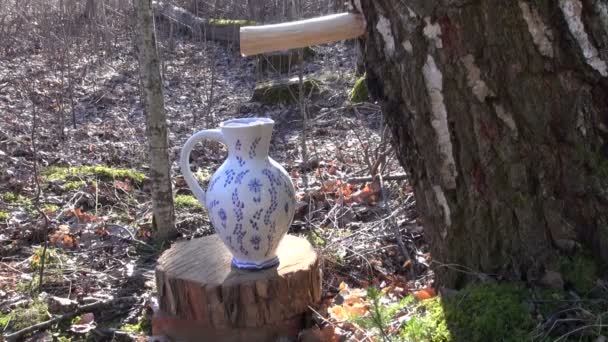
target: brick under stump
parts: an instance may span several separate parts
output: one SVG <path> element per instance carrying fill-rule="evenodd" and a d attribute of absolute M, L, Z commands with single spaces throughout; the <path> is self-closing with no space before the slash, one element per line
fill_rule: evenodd
<path fill-rule="evenodd" d="M 289 235 L 285 236 L 278 248 L 280 265 L 260 271 L 239 270 L 230 265 L 232 256 L 216 234 L 187 241 L 177 242 L 159 258 L 156 270 L 156 281 L 161 313 L 153 318 L 153 335 L 165 335 L 181 341 L 273 341 L 280 336 L 295 336 L 302 327 L 304 314 L 308 311 L 308 306 L 320 302 L 322 272 L 317 254 L 306 239 Z"/>

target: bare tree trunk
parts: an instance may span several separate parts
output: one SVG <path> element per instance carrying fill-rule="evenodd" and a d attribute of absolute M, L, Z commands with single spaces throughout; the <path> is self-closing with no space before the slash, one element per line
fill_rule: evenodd
<path fill-rule="evenodd" d="M 513 1 L 495 0 L 463 1 L 391 0 L 361 0 L 361 10 L 366 17 L 368 34 L 365 51 L 368 86 L 371 94 L 381 102 L 401 164 L 409 170 L 431 248 L 439 281 L 448 286 L 457 286 L 468 279 L 465 273 L 452 271 L 459 266 L 509 279 L 539 280 L 546 271 L 556 270 L 559 254 L 582 253 L 577 247 L 581 244 L 598 258 L 608 261 L 608 68 L 608 4 L 600 0 Z"/>
<path fill-rule="evenodd" d="M 92 20 L 95 18 L 96 14 L 96 7 L 95 0 L 87 0 L 85 5 L 85 9 L 83 15 L 85 19 Z"/>
<path fill-rule="evenodd" d="M 160 70 L 159 59 L 157 51 L 151 0 L 134 0 L 137 18 L 138 42 L 138 53 L 141 79 L 146 116 L 146 131 L 150 149 L 150 175 L 152 186 L 152 197 L 156 234 L 159 241 L 176 235 L 172 187 L 170 176 L 170 162 L 168 154 L 168 145 L 167 128 Z"/>

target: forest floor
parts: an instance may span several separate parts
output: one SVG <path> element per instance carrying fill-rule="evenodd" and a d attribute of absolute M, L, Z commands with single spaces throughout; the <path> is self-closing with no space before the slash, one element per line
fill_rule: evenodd
<path fill-rule="evenodd" d="M 0 60 L 0 329 L 7 339 L 14 333 L 40 322 L 51 322 L 42 329 L 30 329 L 29 340 L 144 340 L 151 334 L 150 315 L 155 307 L 154 267 L 156 259 L 168 245 L 151 241 L 152 235 L 144 117 L 139 93 L 137 64 L 127 40 L 118 43 L 112 58 L 74 58 L 68 75 L 46 56 L 34 53 Z M 187 138 L 200 129 L 216 127 L 220 121 L 237 117 L 267 116 L 276 121 L 270 155 L 289 171 L 298 190 L 298 209 L 290 233 L 308 237 L 324 258 L 323 303 L 317 309 L 316 326 L 301 333 L 300 341 L 379 340 L 449 340 L 445 319 L 450 313 L 439 310 L 430 267 L 431 259 L 416 212 L 413 192 L 389 144 L 389 132 L 383 122 L 378 104 L 349 102 L 349 93 L 355 82 L 354 49 L 345 42 L 316 48 L 316 58 L 305 63 L 305 73 L 320 80 L 320 92 L 307 98 L 306 157 L 302 153 L 303 121 L 298 103 L 266 105 L 250 101 L 256 83 L 277 76 L 257 71 L 255 59 L 239 57 L 237 51 L 216 43 L 195 44 L 186 39 L 177 41 L 173 50 L 163 47 L 163 75 L 178 229 L 183 240 L 213 233 L 204 209 L 195 201 L 180 175 L 177 164 L 180 149 Z M 540 340 L 564 335 L 580 326 L 576 323 L 560 324 L 573 316 L 554 314 L 565 307 L 558 305 L 541 314 L 533 300 L 528 311 L 541 315 L 522 324 Z M 213 144 L 193 152 L 192 159 L 203 185 L 226 156 L 225 147 Z M 493 297 L 497 291 L 509 293 L 514 289 L 491 286 L 478 295 L 506 312 L 512 303 Z M 572 297 L 562 291 L 541 293 L 539 301 L 565 303 L 571 308 Z M 370 177 L 374 168 L 385 177 L 397 175 L 397 181 Z M 518 323 L 520 302 L 509 319 Z M 588 305 L 579 305 L 578 315 L 590 310 Z M 590 299 L 601 308 L 607 303 Z M 43 259 L 44 241 L 49 245 Z M 582 262 L 573 265 L 583 268 L 588 266 Z"/>

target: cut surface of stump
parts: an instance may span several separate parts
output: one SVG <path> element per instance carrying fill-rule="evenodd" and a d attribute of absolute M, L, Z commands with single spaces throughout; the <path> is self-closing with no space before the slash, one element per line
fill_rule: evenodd
<path fill-rule="evenodd" d="M 161 321 L 159 333 L 185 340 L 194 340 L 202 338 L 217 338 L 223 341 L 260 341 L 297 334 L 309 306 L 319 302 L 321 295 L 321 270 L 317 254 L 306 239 L 288 235 L 281 241 L 277 252 L 280 262 L 279 266 L 257 271 L 237 269 L 231 265 L 232 255 L 216 234 L 204 237 L 176 243 L 159 258 L 156 269 L 156 280 L 161 312 L 168 317 Z"/>

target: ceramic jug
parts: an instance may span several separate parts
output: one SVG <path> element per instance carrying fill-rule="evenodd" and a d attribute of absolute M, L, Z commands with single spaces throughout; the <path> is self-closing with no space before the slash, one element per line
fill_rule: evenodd
<path fill-rule="evenodd" d="M 214 229 L 233 255 L 232 264 L 238 268 L 251 269 L 261 269 L 274 266 L 279 263 L 276 253 L 277 247 L 289 228 L 295 211 L 295 195 L 294 186 L 289 175 L 284 168 L 268 156 L 269 148 L 274 121 L 267 118 L 246 118 L 229 120 L 220 124 L 219 128 L 200 131 L 188 139 L 181 151 L 180 167 L 187 184 L 197 199 L 206 209 Z M 228 146 L 228 157 L 211 178 L 206 193 L 201 187 L 190 170 L 189 156 L 194 145 L 203 139 L 216 140 Z"/>

